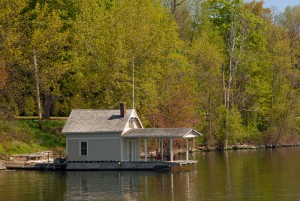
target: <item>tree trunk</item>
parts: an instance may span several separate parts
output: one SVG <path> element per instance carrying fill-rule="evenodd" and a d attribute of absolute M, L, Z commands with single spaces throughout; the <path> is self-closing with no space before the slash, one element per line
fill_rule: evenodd
<path fill-rule="evenodd" d="M 44 109 L 43 118 L 47 118 L 46 119 L 50 118 L 51 113 L 54 105 L 55 99 L 55 97 L 50 93 L 45 93 L 44 102 Z"/>
<path fill-rule="evenodd" d="M 224 149 L 227 150 L 228 146 L 228 117 L 229 101 L 229 91 L 227 87 L 226 88 L 225 77 L 225 67 L 223 63 L 222 68 L 222 79 L 223 83 L 224 97 L 224 103 L 226 108 L 225 129 L 225 138 Z"/>
<path fill-rule="evenodd" d="M 36 54 L 35 49 L 33 49 L 33 53 L 34 69 L 35 74 L 36 90 L 36 96 L 38 112 L 39 125 L 39 129 L 42 130 L 42 117 L 41 110 L 40 95 L 39 82 L 37 62 L 36 58 Z"/>

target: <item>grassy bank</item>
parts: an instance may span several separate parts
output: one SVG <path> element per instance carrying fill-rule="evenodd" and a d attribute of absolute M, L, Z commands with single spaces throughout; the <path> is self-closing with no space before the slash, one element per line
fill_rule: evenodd
<path fill-rule="evenodd" d="M 65 144 L 65 136 L 60 133 L 66 120 L 43 120 L 43 130 L 39 129 L 37 120 L 13 120 L 15 121 L 0 120 L 0 154 L 11 154 L 32 153 L 40 151 L 50 150 L 57 151 L 64 150 Z"/>

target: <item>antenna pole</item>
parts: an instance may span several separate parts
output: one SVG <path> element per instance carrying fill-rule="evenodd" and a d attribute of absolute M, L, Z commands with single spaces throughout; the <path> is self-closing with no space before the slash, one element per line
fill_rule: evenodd
<path fill-rule="evenodd" d="M 133 84 L 132 89 L 132 106 L 134 110 L 134 83 L 135 85 L 134 80 L 134 56 L 132 59 L 132 86 Z"/>

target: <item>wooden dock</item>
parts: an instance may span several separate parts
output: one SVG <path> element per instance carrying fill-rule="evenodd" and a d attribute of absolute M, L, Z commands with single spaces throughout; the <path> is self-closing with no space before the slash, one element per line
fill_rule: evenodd
<path fill-rule="evenodd" d="M 192 167 L 199 161 L 191 160 L 178 160 L 174 161 L 130 161 L 119 162 L 117 161 L 74 161 L 66 163 L 58 161 L 47 163 L 5 163 L 4 165 L 6 169 L 11 170 L 41 170 L 45 171 L 76 170 L 143 170 L 166 171 L 175 171 L 186 170 L 190 168 L 188 167 Z"/>
<path fill-rule="evenodd" d="M 5 165 L 6 169 L 11 170 L 44 170 L 48 171 L 53 170 L 65 170 L 66 168 L 66 164 L 64 163 L 41 163 L 29 164 L 11 163 L 6 163 Z"/>
<path fill-rule="evenodd" d="M 198 161 L 194 160 L 177 160 L 170 163 L 178 163 L 179 166 L 188 165 L 193 164 L 197 164 Z"/>
<path fill-rule="evenodd" d="M 122 161 L 124 162 L 113 161 L 70 161 L 67 163 L 66 170 L 172 170 L 174 166 L 175 167 L 181 167 L 193 165 L 197 163 L 197 161 L 193 160 L 178 160 L 174 161 L 130 161 Z"/>
<path fill-rule="evenodd" d="M 66 169 L 66 165 L 65 160 L 60 157 L 54 158 L 55 155 L 50 151 L 43 151 L 45 152 L 41 152 L 33 154 L 24 154 L 12 155 L 10 156 L 8 161 L 3 161 L 3 165 L 6 169 L 15 170 L 64 170 Z"/>

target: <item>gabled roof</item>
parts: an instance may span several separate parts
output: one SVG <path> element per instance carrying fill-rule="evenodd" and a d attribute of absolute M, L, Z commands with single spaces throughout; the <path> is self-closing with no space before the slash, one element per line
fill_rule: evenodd
<path fill-rule="evenodd" d="M 87 109 L 76 109 L 72 110 L 68 119 L 61 133 L 87 133 L 110 132 L 123 132 L 124 129 L 132 114 L 136 110 L 132 109 L 127 109 L 124 118 L 121 117 L 119 109 L 113 110 L 107 110 Z"/>
<path fill-rule="evenodd" d="M 139 129 L 132 129 L 123 134 L 122 137 L 140 137 L 138 138 L 145 137 L 156 138 L 161 137 L 165 137 L 172 138 L 170 137 L 185 138 L 196 137 L 202 134 L 191 128 L 143 128 Z"/>

